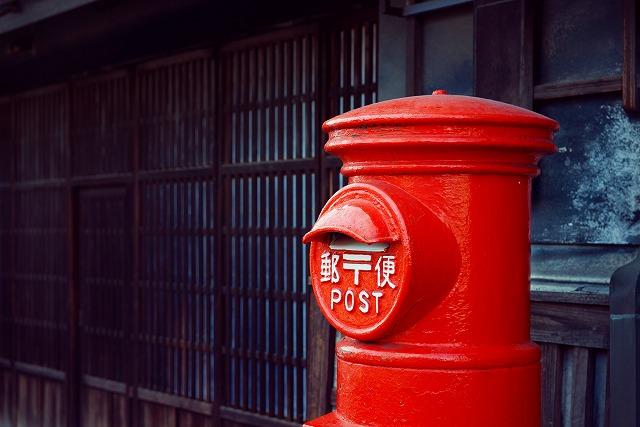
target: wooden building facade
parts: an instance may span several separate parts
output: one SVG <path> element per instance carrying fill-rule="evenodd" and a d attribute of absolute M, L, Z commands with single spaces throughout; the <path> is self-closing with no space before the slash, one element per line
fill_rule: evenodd
<path fill-rule="evenodd" d="M 532 334 L 543 350 L 543 425 L 548 426 L 617 426 L 630 417 L 638 373 L 633 324 L 616 329 L 614 321 L 635 318 L 636 259 L 640 240 L 640 124 L 637 119 L 637 8 L 635 0 L 476 0 L 279 2 L 156 1 L 53 1 L 0 1 L 0 261 L 0 426 L 292 426 L 330 410 L 333 401 L 335 334 L 319 314 L 310 294 L 305 246 L 300 243 L 327 198 L 345 183 L 338 160 L 323 153 L 321 123 L 334 115 L 382 99 L 427 93 L 435 89 L 496 99 L 533 109 L 560 121 L 559 153 L 544 161 L 533 192 L 532 265 Z M 616 283 L 624 297 L 609 299 L 613 272 L 630 265 Z"/>

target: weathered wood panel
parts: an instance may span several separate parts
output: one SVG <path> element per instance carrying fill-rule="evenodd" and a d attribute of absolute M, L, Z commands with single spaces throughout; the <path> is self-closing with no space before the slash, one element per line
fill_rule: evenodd
<path fill-rule="evenodd" d="M 560 419 L 562 410 L 561 404 L 562 388 L 562 354 L 560 346 L 556 344 L 540 343 L 541 348 L 542 368 L 542 378 L 541 382 L 542 394 L 542 427 L 552 427 L 556 425 L 555 422 Z"/>
<path fill-rule="evenodd" d="M 542 350 L 542 426 L 607 426 L 609 397 L 608 388 L 608 351 L 576 346 L 565 346 L 556 344 L 540 343 Z"/>
<path fill-rule="evenodd" d="M 179 427 L 176 423 L 177 419 L 177 410 L 171 407 L 147 402 L 140 402 L 140 419 L 139 421 L 141 426 L 170 427 Z"/>
<path fill-rule="evenodd" d="M 609 312 L 607 306 L 570 304 L 533 301 L 531 307 L 531 332 L 533 340 L 543 342 L 560 344 L 605 349 L 609 347 Z"/>
<path fill-rule="evenodd" d="M 542 426 L 607 426 L 609 398 L 608 386 L 609 368 L 608 348 L 609 342 L 609 313 L 608 306 L 540 301 L 533 301 L 532 306 L 532 320 L 531 329 L 532 337 L 540 344 L 542 352 Z"/>
<path fill-rule="evenodd" d="M 66 407 L 64 401 L 64 384 L 60 382 L 24 374 L 17 374 L 17 387 L 12 387 L 13 397 L 16 402 L 15 426 L 22 427 L 33 427 L 42 426 L 61 427 L 66 426 Z"/>
<path fill-rule="evenodd" d="M 13 401 L 15 388 L 13 385 L 13 375 L 11 371 L 7 369 L 0 369 L 0 427 L 12 427 L 12 420 L 11 418 L 13 410 Z"/>
<path fill-rule="evenodd" d="M 114 393 L 85 387 L 82 393 L 82 425 L 88 427 L 123 427 L 128 425 L 128 419 L 127 400 L 124 396 Z"/>
<path fill-rule="evenodd" d="M 61 383 L 50 381 L 44 381 L 43 397 L 42 426 L 61 427 L 66 425 L 66 410 L 64 394 L 64 385 Z"/>
<path fill-rule="evenodd" d="M 199 415 L 184 411 L 179 411 L 178 416 L 178 427 L 214 427 L 215 424 L 213 419 L 211 416 Z"/>

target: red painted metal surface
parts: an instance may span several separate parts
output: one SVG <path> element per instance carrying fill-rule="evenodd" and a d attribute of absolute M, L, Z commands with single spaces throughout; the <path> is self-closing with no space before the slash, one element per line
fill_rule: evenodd
<path fill-rule="evenodd" d="M 541 115 L 503 103 L 435 91 L 434 95 L 399 99 L 366 106 L 331 119 L 323 127 L 330 134 L 325 150 L 343 159 L 342 173 L 349 177 L 349 184 L 333 196 L 304 240 L 311 243 L 310 266 L 314 293 L 327 320 L 346 336 L 337 346 L 337 410 L 306 424 L 310 426 L 398 425 L 461 426 L 540 426 L 540 351 L 529 337 L 529 234 L 531 178 L 537 174 L 539 158 L 556 150 L 551 140 L 558 123 Z"/>

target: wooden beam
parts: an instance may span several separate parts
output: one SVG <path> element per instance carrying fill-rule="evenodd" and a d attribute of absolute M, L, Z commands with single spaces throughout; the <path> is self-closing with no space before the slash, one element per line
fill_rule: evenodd
<path fill-rule="evenodd" d="M 607 306 L 539 302 L 533 301 L 531 305 L 531 328 L 532 340 L 542 342 L 585 347 L 607 349 L 609 345 L 609 311 Z"/>
<path fill-rule="evenodd" d="M 401 9 L 402 16 L 406 17 L 444 10 L 445 9 L 472 3 L 472 0 L 432 0 L 428 1 L 417 2 L 406 6 Z"/>
<path fill-rule="evenodd" d="M 531 301 L 577 304 L 598 305 L 608 305 L 609 297 L 609 286 L 599 284 L 580 282 L 561 282 L 548 280 L 532 279 L 531 280 Z"/>
<path fill-rule="evenodd" d="M 0 20 L 0 34 L 6 33 L 17 29 L 69 11 L 88 4 L 96 2 L 98 0 L 39 0 L 21 3 L 21 10 L 3 16 Z"/>

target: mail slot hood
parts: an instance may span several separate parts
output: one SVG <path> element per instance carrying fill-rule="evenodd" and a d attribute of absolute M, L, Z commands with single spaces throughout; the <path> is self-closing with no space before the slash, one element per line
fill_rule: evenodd
<path fill-rule="evenodd" d="M 380 203 L 373 199 L 367 190 L 350 187 L 345 188 L 334 197 L 333 202 L 326 205 L 313 228 L 302 238 L 305 244 L 333 233 L 346 235 L 358 241 L 369 244 L 384 242 L 388 243 L 400 240 L 397 229 L 393 223 L 393 219 L 388 214 L 385 209 L 380 209 Z"/>

